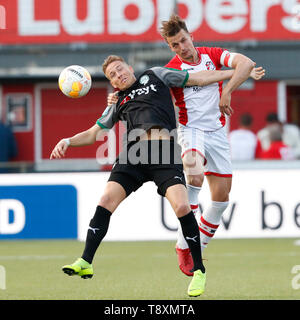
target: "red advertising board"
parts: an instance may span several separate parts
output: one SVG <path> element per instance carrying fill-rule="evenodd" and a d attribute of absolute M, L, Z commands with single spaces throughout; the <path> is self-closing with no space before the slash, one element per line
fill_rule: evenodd
<path fill-rule="evenodd" d="M 162 20 L 167 20 L 174 9 L 174 3 L 177 2 L 178 13 L 186 22 L 196 41 L 225 41 L 248 40 L 253 39 L 262 41 L 267 40 L 300 40 L 300 0 L 176 0 L 57 0 L 0 0 L 0 44 L 62 43 L 79 42 L 92 42 L 149 42 L 162 40 L 158 30 Z"/>

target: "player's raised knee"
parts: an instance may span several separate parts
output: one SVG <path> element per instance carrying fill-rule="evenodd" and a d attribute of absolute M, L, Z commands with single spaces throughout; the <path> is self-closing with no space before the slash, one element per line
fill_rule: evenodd
<path fill-rule="evenodd" d="M 175 212 L 177 217 L 181 217 L 186 215 L 187 214 L 191 211 L 190 205 L 188 203 L 184 202 L 179 202 L 175 205 L 174 210 Z"/>
<path fill-rule="evenodd" d="M 106 193 L 102 195 L 99 202 L 99 206 L 101 206 L 110 211 L 111 212 L 115 211 L 114 210 L 115 204 L 113 197 L 108 193 Z"/>
<path fill-rule="evenodd" d="M 187 178 L 187 183 L 190 185 L 197 187 L 202 187 L 202 185 L 204 180 L 204 176 L 203 174 L 199 174 L 197 175 L 188 175 Z"/>

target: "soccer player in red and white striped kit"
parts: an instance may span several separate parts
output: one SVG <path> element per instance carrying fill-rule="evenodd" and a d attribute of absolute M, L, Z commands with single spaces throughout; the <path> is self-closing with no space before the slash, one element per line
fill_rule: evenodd
<path fill-rule="evenodd" d="M 214 235 L 221 221 L 222 215 L 229 203 L 229 197 L 232 181 L 232 171 L 230 149 L 226 131 L 224 127 L 226 122 L 226 115 L 230 116 L 233 111 L 231 107 L 231 93 L 243 83 L 250 76 L 258 81 L 266 72 L 261 67 L 255 68 L 255 63 L 250 59 L 242 54 L 234 53 L 222 48 L 212 47 L 194 47 L 193 38 L 189 32 L 185 23 L 179 16 L 174 14 L 168 21 L 163 21 L 160 32 L 171 50 L 176 54 L 164 67 L 180 70 L 186 70 L 190 73 L 206 70 L 217 70 L 225 66 L 235 69 L 232 77 L 223 89 L 222 82 L 212 84 L 205 87 L 197 87 L 171 88 L 176 104 L 179 109 L 178 141 L 182 149 L 182 158 L 187 181 L 187 186 L 190 204 L 199 224 L 201 243 L 201 249 L 205 248 Z M 176 247 L 179 266 L 182 272 L 189 276 L 193 276 L 193 263 L 188 246 L 183 236 L 179 225 Z M 211 194 L 211 203 L 200 216 L 198 201 L 198 197 L 205 175 L 207 179 Z"/>

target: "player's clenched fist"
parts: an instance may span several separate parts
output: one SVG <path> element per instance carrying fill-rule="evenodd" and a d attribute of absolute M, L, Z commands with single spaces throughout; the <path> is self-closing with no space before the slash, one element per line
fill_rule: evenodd
<path fill-rule="evenodd" d="M 67 149 L 69 144 L 68 145 L 67 139 L 61 139 L 54 148 L 50 156 L 50 159 L 60 158 L 65 156 L 65 153 Z"/>
<path fill-rule="evenodd" d="M 110 106 L 116 103 L 117 103 L 118 99 L 118 94 L 119 93 L 116 92 L 108 94 L 107 101 L 107 105 Z"/>

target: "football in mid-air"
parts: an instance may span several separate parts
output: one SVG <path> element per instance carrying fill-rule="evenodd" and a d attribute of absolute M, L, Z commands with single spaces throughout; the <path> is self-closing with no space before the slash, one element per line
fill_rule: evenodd
<path fill-rule="evenodd" d="M 67 96 L 73 98 L 79 98 L 85 96 L 88 92 L 90 90 L 92 81 L 90 73 L 83 67 L 78 65 L 71 65 L 62 70 L 60 74 L 58 82 L 60 90 Z"/>

